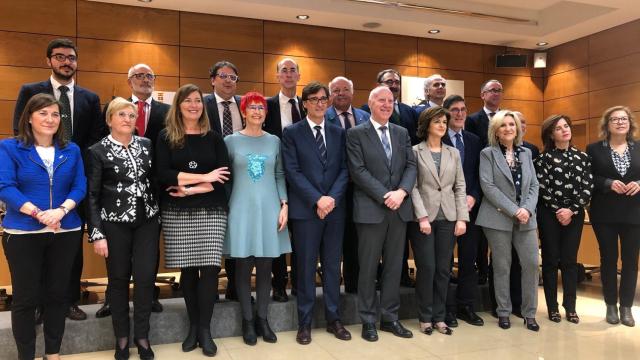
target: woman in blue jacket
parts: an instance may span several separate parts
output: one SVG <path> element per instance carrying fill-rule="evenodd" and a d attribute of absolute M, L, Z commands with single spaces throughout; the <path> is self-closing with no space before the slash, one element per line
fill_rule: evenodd
<path fill-rule="evenodd" d="M 17 137 L 0 141 L 0 199 L 6 203 L 7 209 L 3 224 L 3 247 L 9 266 L 13 288 L 12 327 L 20 359 L 33 359 L 35 355 L 35 307 L 39 302 L 40 294 L 44 294 L 44 323 L 43 327 L 46 357 L 51 360 L 58 358 L 65 325 L 67 288 L 72 266 L 81 238 L 81 221 L 74 207 L 85 197 L 86 183 L 80 151 L 77 145 L 70 143 L 61 125 L 60 105 L 54 97 L 48 94 L 37 94 L 29 100 L 19 121 Z"/>

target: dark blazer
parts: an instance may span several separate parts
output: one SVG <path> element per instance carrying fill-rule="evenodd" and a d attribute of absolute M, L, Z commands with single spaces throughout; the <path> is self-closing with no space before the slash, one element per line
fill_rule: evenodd
<path fill-rule="evenodd" d="M 289 203 L 289 219 L 317 219 L 316 204 L 321 196 L 330 196 L 336 201 L 336 207 L 325 219 L 344 219 L 346 213 L 345 194 L 348 181 L 348 174 L 345 148 L 346 140 L 345 131 L 341 128 L 325 122 L 324 130 L 327 153 L 327 162 L 323 165 L 320 152 L 315 141 L 315 135 L 306 119 L 283 129 L 282 142 L 282 156 L 285 172 L 289 187 L 288 195 Z"/>
<path fill-rule="evenodd" d="M 418 105 L 415 105 L 412 109 L 414 110 L 416 117 L 416 119 L 418 119 L 421 113 L 430 107 L 430 105 L 428 101 L 425 102 L 427 103 L 422 103 Z"/>
<path fill-rule="evenodd" d="M 539 148 L 535 145 L 529 142 L 523 140 L 522 146 L 523 146 L 531 151 L 532 155 L 532 159 L 535 160 L 538 156 L 540 153 L 540 152 Z"/>
<path fill-rule="evenodd" d="M 400 113 L 400 121 L 399 125 L 407 129 L 409 135 L 411 140 L 411 144 L 414 145 L 418 144 L 420 142 L 417 136 L 417 118 L 416 113 L 410 106 L 400 102 L 399 101 L 398 106 Z M 367 103 L 360 108 L 368 113 L 372 113 Z"/>
<path fill-rule="evenodd" d="M 330 106 L 327 110 L 325 114 L 325 120 L 330 123 L 339 127 L 342 127 L 342 122 L 341 124 L 340 116 L 337 112 L 334 106 Z M 368 121 L 370 114 L 364 110 L 358 109 L 352 106 L 352 110 L 355 121 L 355 126 L 356 126 L 364 122 Z"/>
<path fill-rule="evenodd" d="M 205 96 L 204 100 L 211 127 L 213 131 L 221 135 L 222 135 L 222 131 L 220 123 L 221 120 L 217 104 L 215 94 L 211 94 L 206 96 Z M 234 95 L 235 102 L 241 115 L 240 107 L 241 97 L 237 95 Z M 244 125 L 244 119 L 242 119 L 243 123 Z"/>
<path fill-rule="evenodd" d="M 99 97 L 94 93 L 77 85 L 74 85 L 73 102 L 73 128 L 72 141 L 78 145 L 83 152 L 91 145 L 97 142 L 101 139 L 108 133 L 107 128 L 101 113 Z M 14 135 L 18 133 L 18 123 L 26 104 L 31 97 L 37 94 L 42 93 L 54 94 L 52 85 L 49 79 L 47 81 L 26 84 L 22 86 L 19 92 L 14 112 L 13 125 Z"/>
<path fill-rule="evenodd" d="M 267 112 L 263 128 L 268 133 L 275 135 L 279 138 L 283 137 L 282 136 L 282 130 L 279 97 L 279 93 L 274 96 L 267 99 Z M 298 109 L 302 120 L 306 117 L 306 111 L 302 105 L 302 101 L 300 97 L 297 97 Z"/>
<path fill-rule="evenodd" d="M 468 115 L 465 124 L 465 130 L 469 131 L 479 137 L 481 141 L 481 147 L 483 148 L 487 146 L 488 142 L 488 135 L 489 119 L 483 108 L 481 110 L 475 113 Z"/>
<path fill-rule="evenodd" d="M 592 165 L 591 169 L 594 179 L 594 188 L 589 211 L 591 222 L 609 223 L 640 224 L 640 195 L 629 196 L 617 194 L 611 190 L 611 183 L 615 180 L 619 180 L 625 183 L 640 180 L 640 145 L 636 142 L 630 144 L 631 165 L 624 177 L 620 175 L 615 168 L 611 157 L 610 148 L 604 141 L 601 141 L 587 145 L 587 154 L 591 157 Z"/>
<path fill-rule="evenodd" d="M 479 173 L 479 154 L 482 149 L 479 138 L 474 134 L 464 130 L 462 130 L 462 135 L 465 155 L 464 156 L 463 169 L 466 186 L 466 193 L 474 198 L 477 204 L 480 200 L 481 194 L 478 171 Z M 452 142 L 447 131 L 442 139 L 444 144 L 455 147 Z"/>
<path fill-rule="evenodd" d="M 163 130 L 165 126 L 165 121 L 168 111 L 169 113 L 170 106 L 161 102 L 152 99 L 151 104 L 151 111 L 144 136 L 146 138 L 150 139 L 154 145 L 157 140 L 158 136 L 161 130 Z M 107 103 L 104 107 L 102 113 L 102 119 L 106 122 L 106 112 L 108 107 L 110 103 Z M 131 96 L 126 100 L 132 101 Z M 139 136 L 136 129 L 135 134 Z"/>
<path fill-rule="evenodd" d="M 401 188 L 408 193 L 398 211 L 399 215 L 403 221 L 411 221 L 413 217 L 413 209 L 410 195 L 416 181 L 417 172 L 416 163 L 409 136 L 406 129 L 395 124 L 388 123 L 391 140 L 392 152 L 391 166 L 387 164 L 386 155 L 379 137 L 371 121 L 366 122 L 347 131 L 347 155 L 349 171 L 351 178 L 355 185 L 354 196 L 354 222 L 374 224 L 382 222 L 388 208 L 384 203 L 384 195 L 388 192 Z"/>

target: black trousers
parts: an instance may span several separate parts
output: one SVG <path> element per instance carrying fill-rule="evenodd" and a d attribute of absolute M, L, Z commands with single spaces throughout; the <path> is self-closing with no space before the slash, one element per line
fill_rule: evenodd
<path fill-rule="evenodd" d="M 68 285 L 74 258 L 81 241 L 81 230 L 68 232 L 25 234 L 9 234 L 5 232 L 2 239 L 5 254 L 10 270 L 13 289 L 13 300 L 11 308 L 11 317 L 13 333 L 20 359 L 33 359 L 35 355 L 36 336 L 35 325 L 35 307 L 40 304 L 44 293 L 44 315 L 43 328 L 46 354 L 54 354 L 59 353 L 65 327 L 65 319 L 68 306 Z"/>
<path fill-rule="evenodd" d="M 134 291 L 133 295 L 134 315 L 134 339 L 147 339 L 149 331 L 149 321 L 154 290 L 160 227 L 157 215 L 156 216 L 150 219 L 143 219 L 132 224 L 105 222 L 103 224 L 108 246 L 107 269 L 109 284 L 109 293 L 115 338 L 129 337 L 130 332 L 129 309 L 129 280 L 133 275 Z"/>
<path fill-rule="evenodd" d="M 467 223 L 466 232 L 464 235 L 457 237 L 458 254 L 458 282 L 456 292 L 456 302 L 458 306 L 469 306 L 473 308 L 477 292 L 478 284 L 478 276 L 475 267 L 478 251 L 478 247 L 484 235 L 482 228 L 474 224 L 476 219 L 477 211 L 471 213 L 471 221 Z"/>
<path fill-rule="evenodd" d="M 623 223 L 602 223 L 592 222 L 593 228 L 599 245 L 601 262 L 601 278 L 602 282 L 604 299 L 607 305 L 616 305 L 619 297 L 620 306 L 628 307 L 632 306 L 636 289 L 638 272 L 638 259 L 640 244 L 640 225 L 635 225 Z M 618 237 L 620 242 L 620 255 L 622 263 L 619 292 L 617 288 Z"/>
<path fill-rule="evenodd" d="M 578 275 L 577 258 L 585 215 L 583 211 L 573 216 L 571 223 L 566 226 L 561 225 L 557 219 L 554 210 L 541 205 L 538 210 L 538 215 L 542 254 L 542 272 L 546 304 L 549 311 L 558 311 L 557 294 L 558 270 L 561 269 L 563 293 L 563 306 L 567 312 L 575 312 L 577 280 Z"/>
<path fill-rule="evenodd" d="M 346 292 L 357 293 L 357 286 L 359 269 L 358 260 L 358 238 L 355 224 L 353 221 L 353 190 L 354 186 L 352 182 L 350 182 L 347 187 L 346 195 L 347 211 L 343 241 L 343 255 L 342 274 Z"/>

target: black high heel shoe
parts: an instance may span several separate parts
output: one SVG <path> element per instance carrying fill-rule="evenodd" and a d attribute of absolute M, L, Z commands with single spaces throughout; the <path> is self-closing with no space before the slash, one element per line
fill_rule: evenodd
<path fill-rule="evenodd" d="M 128 360 L 130 356 L 130 354 L 128 338 L 126 338 L 126 342 L 124 346 L 124 347 L 121 348 L 119 342 L 121 342 L 117 340 L 115 346 L 115 352 L 114 356 L 115 360 Z"/>
<path fill-rule="evenodd" d="M 149 339 L 134 339 L 134 342 L 137 348 L 139 356 L 141 360 L 153 360 L 155 355 L 152 349 L 148 340 Z M 146 341 L 146 347 L 141 344 L 140 341 Z"/>
<path fill-rule="evenodd" d="M 573 312 L 567 312 L 566 315 L 566 320 L 572 323 L 577 324 L 578 324 L 580 320 L 576 312 L 575 311 Z"/>
<path fill-rule="evenodd" d="M 433 331 L 433 327 L 432 327 L 431 323 L 424 323 L 420 322 L 419 324 L 420 330 L 423 334 L 430 335 L 432 335 Z M 423 326 L 423 324 L 430 324 L 427 326 L 428 325 Z"/>
<path fill-rule="evenodd" d="M 555 310 L 553 311 L 549 311 L 548 316 L 550 321 L 558 323 L 561 322 L 561 315 L 559 311 Z"/>
<path fill-rule="evenodd" d="M 506 317 L 500 317 L 499 315 L 498 320 L 498 325 L 500 328 L 505 330 L 510 328 L 511 326 L 510 320 L 508 316 Z"/>
<path fill-rule="evenodd" d="M 252 318 L 252 320 L 247 320 L 243 319 L 242 322 L 242 336 L 244 343 L 251 346 L 256 345 L 257 341 L 257 337 L 255 329 L 255 322 Z"/>
<path fill-rule="evenodd" d="M 453 331 L 449 326 L 438 326 L 436 323 L 434 326 L 435 330 L 442 334 L 447 335 L 452 335 Z"/>
<path fill-rule="evenodd" d="M 268 322 L 266 318 L 264 319 L 257 316 L 255 326 L 256 333 L 258 336 L 262 336 L 264 341 L 270 343 L 277 343 L 277 337 L 270 327 Z"/>
<path fill-rule="evenodd" d="M 202 351 L 205 356 L 212 357 L 216 355 L 217 351 L 217 347 L 212 338 L 212 336 L 209 327 L 205 328 L 198 329 L 198 341 L 201 347 L 202 347 Z"/>
<path fill-rule="evenodd" d="M 540 328 L 535 319 L 536 318 L 526 318 L 525 316 L 524 320 L 524 324 L 525 324 L 527 329 L 533 331 L 539 331 Z"/>

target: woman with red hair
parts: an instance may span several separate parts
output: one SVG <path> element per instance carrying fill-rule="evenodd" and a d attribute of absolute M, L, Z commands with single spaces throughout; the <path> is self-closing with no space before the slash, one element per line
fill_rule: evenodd
<path fill-rule="evenodd" d="M 262 336 L 264 341 L 272 343 L 278 341 L 267 321 L 267 313 L 271 283 L 271 265 L 274 258 L 291 251 L 287 228 L 288 210 L 285 180 L 280 151 L 280 139 L 261 130 L 266 116 L 266 100 L 262 94 L 255 92 L 249 92 L 242 98 L 240 108 L 247 126 L 240 131 L 224 138 L 227 147 L 234 176 L 233 188 L 229 203 L 228 227 L 223 251 L 225 255 L 236 259 L 236 285 L 243 318 L 242 326 L 244 343 L 255 346 L 258 336 Z M 257 316 L 254 320 L 251 303 L 251 275 L 254 265 L 256 269 Z"/>

